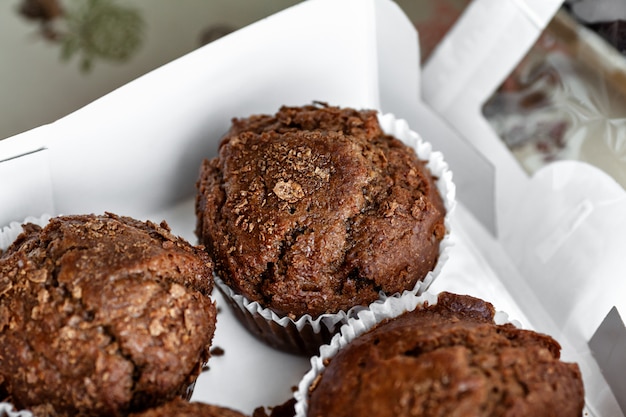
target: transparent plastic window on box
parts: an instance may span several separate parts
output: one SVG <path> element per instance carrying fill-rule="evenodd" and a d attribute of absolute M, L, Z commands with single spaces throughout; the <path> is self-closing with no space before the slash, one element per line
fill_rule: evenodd
<path fill-rule="evenodd" d="M 586 162 L 603 170 L 626 188 L 626 54 L 626 22 L 622 20 L 595 22 L 586 22 L 574 13 L 575 8 L 565 5 L 555 16 L 525 57 L 483 106 L 483 113 L 496 132 L 526 171 L 531 174 L 553 161 L 564 160 L 576 160 Z"/>

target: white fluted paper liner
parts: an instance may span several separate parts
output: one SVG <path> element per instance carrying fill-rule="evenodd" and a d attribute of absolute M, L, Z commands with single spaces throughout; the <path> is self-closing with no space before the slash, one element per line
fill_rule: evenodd
<path fill-rule="evenodd" d="M 21 222 L 12 222 L 7 226 L 0 228 L 0 251 L 6 250 L 10 245 L 19 235 L 22 231 L 22 225 L 27 223 L 31 223 L 36 224 L 40 226 L 45 226 L 49 221 L 51 217 L 49 214 L 45 214 L 39 217 L 27 217 Z M 0 413 L 0 417 L 2 416 Z"/>
<path fill-rule="evenodd" d="M 0 402 L 0 417 L 33 417 L 32 412 L 25 410 L 21 410 L 17 411 L 12 404 L 4 402 Z"/>
<path fill-rule="evenodd" d="M 407 312 L 413 311 L 420 306 L 427 306 L 437 305 L 438 296 L 427 291 L 419 295 L 408 293 L 387 298 L 371 304 L 368 309 L 359 311 L 356 317 L 352 317 L 343 325 L 338 333 L 334 335 L 329 344 L 321 346 L 318 354 L 310 359 L 311 368 L 302 378 L 294 395 L 296 401 L 295 408 L 295 417 L 306 417 L 308 410 L 308 396 L 310 387 L 325 368 L 325 363 L 356 338 L 368 331 L 384 320 L 395 318 Z M 519 328 L 519 322 L 511 321 L 505 312 L 497 311 L 494 316 L 494 322 L 498 324 L 511 323 Z"/>
<path fill-rule="evenodd" d="M 310 356 L 316 354 L 319 346 L 328 343 L 330 339 L 346 321 L 367 306 L 356 306 L 349 310 L 330 314 L 324 314 L 314 319 L 308 314 L 294 320 L 288 317 L 281 317 L 271 310 L 235 292 L 217 276 L 215 282 L 218 289 L 222 292 L 237 318 L 254 334 L 262 340 L 274 347 L 294 353 L 304 354 Z M 409 128 L 408 123 L 402 119 L 397 119 L 391 114 L 378 115 L 378 119 L 384 133 L 394 136 L 413 148 L 420 160 L 426 161 L 426 167 L 436 180 L 436 185 L 446 209 L 444 224 L 446 232 L 439 246 L 439 256 L 435 266 L 422 280 L 417 282 L 414 288 L 406 291 L 407 294 L 419 294 L 426 291 L 441 271 L 448 258 L 452 244 L 450 236 L 450 216 L 456 204 L 455 186 L 452 180 L 452 174 L 441 152 L 433 151 L 431 144 L 423 140 L 419 134 Z M 393 294 L 381 295 L 381 300 Z"/>

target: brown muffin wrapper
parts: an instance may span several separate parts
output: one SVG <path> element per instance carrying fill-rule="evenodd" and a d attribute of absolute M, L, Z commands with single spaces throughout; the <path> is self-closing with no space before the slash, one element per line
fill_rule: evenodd
<path fill-rule="evenodd" d="M 288 317 L 280 317 L 270 309 L 262 307 L 258 302 L 251 301 L 236 293 L 219 278 L 215 276 L 215 283 L 238 320 L 255 336 L 270 346 L 291 353 L 307 356 L 316 355 L 321 345 L 329 343 L 333 335 L 337 333 L 340 327 L 359 311 L 367 308 L 367 306 L 356 306 L 351 309 L 332 314 L 324 314 L 315 319 L 308 315 L 293 320 Z M 392 114 L 379 115 L 380 125 L 384 132 L 392 135 L 414 148 L 419 159 L 427 161 L 426 166 L 436 179 L 436 184 L 446 209 L 444 221 L 446 233 L 439 247 L 439 257 L 435 266 L 413 289 L 405 291 L 404 294 L 415 295 L 426 291 L 440 272 L 448 258 L 452 243 L 450 237 L 450 217 L 455 205 L 455 186 L 452 180 L 452 174 L 441 153 L 432 151 L 431 144 L 422 140 L 418 134 L 410 129 L 406 121 L 395 118 Z M 391 295 L 381 294 L 380 301 Z"/>
<path fill-rule="evenodd" d="M 280 317 L 270 309 L 262 307 L 258 302 L 253 302 L 236 293 L 217 276 L 214 276 L 215 284 L 224 297 L 234 315 L 249 332 L 268 345 L 277 349 L 290 353 L 306 356 L 317 354 L 319 346 L 329 342 L 338 329 L 348 318 L 348 312 L 340 312 L 336 314 L 324 314 L 315 319 L 308 315 L 303 316 L 296 320 L 286 317 Z"/>

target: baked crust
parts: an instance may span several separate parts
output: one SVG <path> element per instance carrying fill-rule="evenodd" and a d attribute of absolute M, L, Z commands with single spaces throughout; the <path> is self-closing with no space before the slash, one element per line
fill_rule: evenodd
<path fill-rule="evenodd" d="M 18 409 L 31 409 L 38 415 L 120 415 L 160 403 L 176 396 L 185 395 L 209 356 L 209 348 L 215 327 L 216 309 L 209 296 L 212 289 L 212 263 L 204 251 L 171 234 L 166 222 L 158 225 L 108 213 L 102 216 L 81 215 L 52 218 L 45 228 L 30 224 L 24 225 L 24 231 L 0 258 L 0 384 Z"/>
<path fill-rule="evenodd" d="M 300 107 L 282 107 L 276 115 L 259 115 L 233 120 L 231 129 L 222 140 L 218 157 L 203 162 L 200 171 L 196 204 L 197 224 L 196 233 L 215 261 L 217 274 L 236 292 L 277 312 L 295 318 L 309 313 L 313 317 L 367 304 L 379 298 L 380 291 L 391 294 L 412 288 L 433 269 L 439 255 L 439 244 L 445 233 L 444 220 L 445 208 L 432 176 L 412 149 L 397 139 L 383 133 L 379 125 L 376 112 L 334 107 L 320 104 Z"/>
<path fill-rule="evenodd" d="M 310 392 L 308 417 L 369 415 L 384 416 L 581 416 L 584 403 L 584 391 L 578 365 L 559 361 L 560 345 L 552 337 L 527 330 L 519 329 L 510 324 L 496 325 L 493 321 L 493 305 L 472 297 L 442 293 L 436 305 L 420 308 L 383 323 L 353 341 L 330 360 L 322 375 Z"/>

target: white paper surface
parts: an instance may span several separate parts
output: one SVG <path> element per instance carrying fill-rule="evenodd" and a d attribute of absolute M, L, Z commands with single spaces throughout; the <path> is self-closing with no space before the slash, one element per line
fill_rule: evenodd
<path fill-rule="evenodd" d="M 499 140 L 481 113 L 482 105 L 509 74 L 535 41 L 561 4 L 562 0 L 527 1 L 523 0 L 476 0 L 471 2 L 463 14 L 434 51 L 422 71 L 422 97 L 426 103 L 494 164 L 496 172 L 496 230 L 501 228 L 500 213 L 509 211 L 513 192 L 526 181 L 526 175 L 516 163 L 508 150 Z"/>
<path fill-rule="evenodd" d="M 451 126 L 439 115 L 424 103 L 420 101 L 413 108 L 413 115 L 408 120 L 413 128 L 418 130 L 421 136 L 427 141 L 431 143 L 446 156 L 446 160 L 455 173 L 454 180 L 456 185 L 458 200 L 462 202 L 483 225 L 492 233 L 496 234 L 495 189 L 495 172 L 493 164 L 472 146 L 470 142 Z"/>

